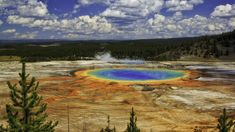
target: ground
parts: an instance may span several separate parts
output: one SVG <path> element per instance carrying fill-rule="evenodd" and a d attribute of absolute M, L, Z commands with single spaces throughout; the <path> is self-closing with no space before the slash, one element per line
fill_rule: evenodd
<path fill-rule="evenodd" d="M 116 127 L 118 131 L 124 131 L 129 119 L 129 113 L 132 107 L 135 109 L 138 119 L 137 123 L 142 132 L 175 131 L 183 132 L 193 131 L 196 127 L 208 132 L 212 131 L 216 131 L 217 119 L 223 108 L 226 107 L 234 118 L 235 116 L 235 77 L 234 70 L 235 62 L 216 62 L 211 63 L 199 62 L 148 62 L 138 65 L 115 64 L 97 61 L 75 61 L 71 62 L 61 61 L 55 62 L 47 62 L 31 63 L 27 64 L 29 72 L 36 76 L 40 84 L 40 94 L 44 97 L 44 101 L 49 104 L 47 112 L 50 120 L 58 120 L 59 124 L 55 130 L 59 132 L 67 131 L 68 108 L 69 108 L 70 128 L 70 132 L 82 132 L 84 126 L 88 132 L 96 132 L 106 125 L 107 115 L 111 116 L 111 125 Z M 166 82 L 144 83 L 124 83 L 112 81 L 104 81 L 85 76 L 81 76 L 79 73 L 87 69 L 105 67 L 121 67 L 133 67 L 163 68 L 186 70 L 191 72 L 189 77 Z M 5 123 L 4 119 L 5 115 L 5 104 L 9 101 L 8 94 L 8 89 L 6 85 L 6 79 L 16 83 L 17 76 L 17 72 L 20 72 L 20 64 L 17 62 L 0 62 L 0 70 L 3 71 L 0 77 L 0 117 L 1 123 Z"/>

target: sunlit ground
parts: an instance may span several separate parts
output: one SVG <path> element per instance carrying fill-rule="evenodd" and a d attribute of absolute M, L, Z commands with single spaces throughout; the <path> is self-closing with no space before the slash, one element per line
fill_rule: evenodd
<path fill-rule="evenodd" d="M 27 63 L 27 70 L 32 76 L 36 76 L 40 84 L 40 94 L 44 96 L 44 101 L 47 102 L 49 107 L 47 111 L 50 119 L 60 121 L 56 131 L 67 131 L 67 106 L 69 106 L 70 120 L 70 128 L 71 132 L 81 131 L 85 126 L 88 132 L 96 132 L 106 125 L 107 114 L 111 116 L 111 125 L 115 125 L 118 131 L 124 131 L 129 118 L 130 107 L 134 107 L 138 118 L 138 125 L 142 132 L 157 131 L 192 131 L 197 126 L 204 130 L 215 131 L 218 117 L 224 107 L 231 111 L 235 111 L 235 62 L 219 62 L 215 63 L 189 62 L 148 62 L 144 64 L 116 64 L 99 61 L 55 61 L 51 62 Z M 109 80 L 104 80 L 95 78 L 82 73 L 88 70 L 103 68 L 125 68 L 131 68 L 166 69 L 187 71 L 190 75 L 185 78 L 180 78 L 166 81 L 144 82 L 124 82 Z M 17 62 L 0 62 L 0 68 L 1 72 L 0 77 L 0 116 L 1 122 L 4 123 L 5 113 L 5 104 L 9 102 L 8 95 L 8 89 L 6 83 L 7 80 L 16 81 L 18 72 L 21 70 L 21 64 Z"/>

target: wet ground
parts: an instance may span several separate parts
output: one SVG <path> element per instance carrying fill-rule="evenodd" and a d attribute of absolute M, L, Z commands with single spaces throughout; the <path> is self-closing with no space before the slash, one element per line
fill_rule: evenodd
<path fill-rule="evenodd" d="M 124 131 L 129 118 L 129 112 L 133 106 L 136 111 L 138 119 L 138 125 L 143 132 L 149 132 L 151 129 L 153 132 L 166 131 L 193 131 L 195 127 L 207 131 L 216 131 L 217 119 L 223 108 L 227 108 L 235 117 L 235 62 L 147 62 L 144 64 L 116 64 L 99 61 L 57 61 L 55 62 L 49 62 L 27 63 L 27 70 L 32 76 L 36 76 L 40 83 L 40 94 L 44 96 L 44 101 L 49 103 L 48 113 L 50 119 L 57 120 L 60 122 L 56 130 L 59 131 L 67 131 L 67 106 L 69 106 L 70 116 L 70 126 L 71 132 L 80 131 L 85 127 L 90 132 L 96 132 L 106 125 L 107 114 L 111 116 L 111 125 L 115 125 L 118 131 Z M 157 68 L 165 68 L 181 70 L 187 70 L 192 71 L 192 76 L 186 79 L 181 79 L 167 82 L 151 83 L 123 83 L 112 81 L 102 81 L 83 76 L 71 74 L 77 70 L 82 71 L 88 69 L 101 68 L 103 67 L 109 68 L 116 67 L 123 67 L 134 68 L 138 67 Z M 18 73 L 21 69 L 20 63 L 16 62 L 0 62 L 0 68 L 1 72 L 0 77 L 0 110 L 2 123 L 5 113 L 5 104 L 9 101 L 8 96 L 8 89 L 6 85 L 6 80 L 16 81 Z"/>

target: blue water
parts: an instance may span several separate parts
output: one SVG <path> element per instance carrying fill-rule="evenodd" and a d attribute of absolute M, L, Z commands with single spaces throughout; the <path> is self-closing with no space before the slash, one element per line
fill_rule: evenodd
<path fill-rule="evenodd" d="M 115 80 L 126 81 L 139 81 L 156 80 L 162 80 L 175 78 L 183 76 L 184 74 L 183 72 L 166 70 L 157 70 L 139 69 L 100 69 L 102 70 L 97 70 L 91 71 L 87 74 L 94 76 L 95 76 L 99 78 Z"/>

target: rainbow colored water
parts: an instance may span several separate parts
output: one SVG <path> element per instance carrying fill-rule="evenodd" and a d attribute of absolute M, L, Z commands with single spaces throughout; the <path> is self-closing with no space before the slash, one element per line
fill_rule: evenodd
<path fill-rule="evenodd" d="M 93 70 L 88 72 L 88 75 L 93 76 L 97 78 L 112 80 L 121 81 L 149 81 L 164 80 L 173 79 L 177 78 L 182 77 L 186 74 L 185 73 L 181 71 L 169 70 L 161 70 L 143 69 L 132 69 L 124 68 L 120 69 L 110 68 L 104 68 L 106 69 L 101 69 Z"/>

